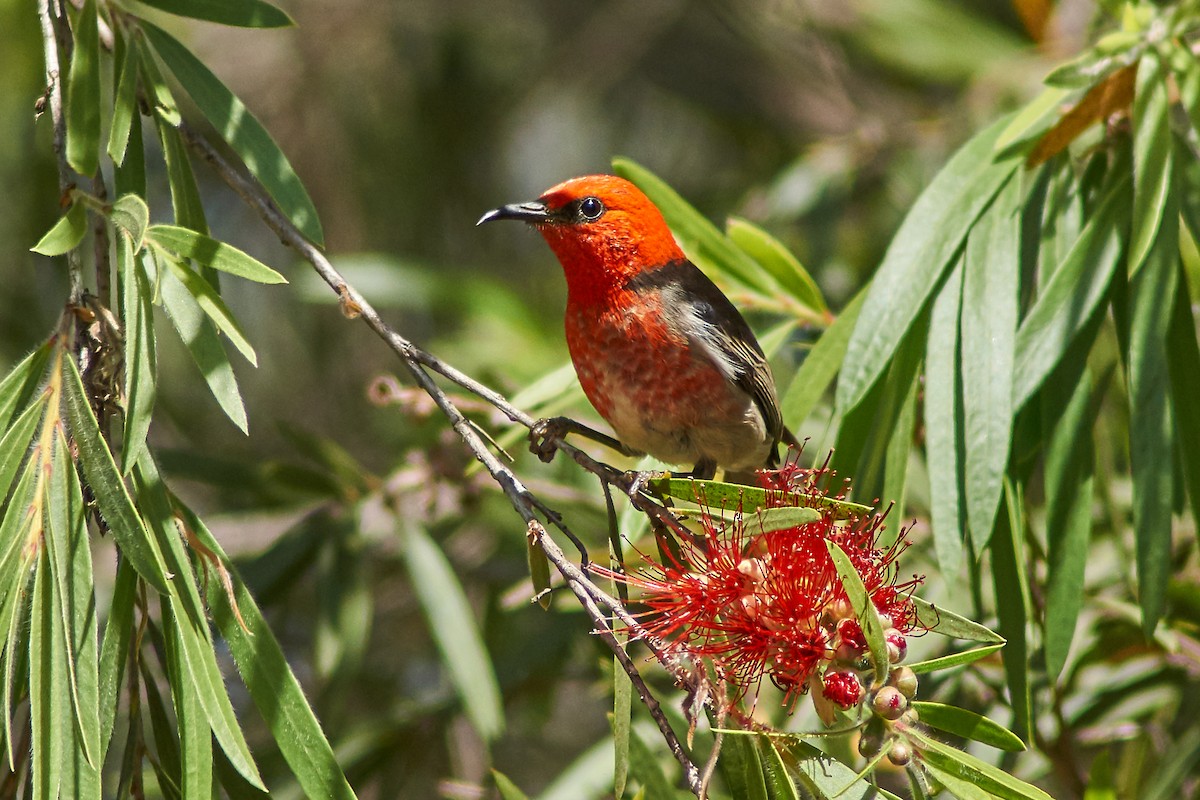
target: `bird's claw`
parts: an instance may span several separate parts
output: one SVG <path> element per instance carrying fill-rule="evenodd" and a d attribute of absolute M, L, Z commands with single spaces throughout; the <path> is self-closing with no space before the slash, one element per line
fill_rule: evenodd
<path fill-rule="evenodd" d="M 565 418 L 560 417 L 544 418 L 536 420 L 530 429 L 529 437 L 530 441 L 530 451 L 534 454 L 544 463 L 548 463 L 552 461 L 559 447 L 559 443 L 568 431 Z"/>

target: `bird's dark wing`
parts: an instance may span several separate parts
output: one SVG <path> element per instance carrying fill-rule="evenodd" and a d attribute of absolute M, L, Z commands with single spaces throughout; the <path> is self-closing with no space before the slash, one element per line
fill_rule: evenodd
<path fill-rule="evenodd" d="M 750 395 L 763 416 L 767 430 L 777 445 L 783 433 L 783 423 L 774 382 L 767 360 L 753 332 L 735 306 L 703 272 L 689 261 L 676 261 L 654 270 L 643 272 L 631 279 L 627 287 L 634 290 L 660 289 L 663 293 L 663 302 L 689 312 L 685 315 L 688 335 L 696 340 L 705 348 L 728 379 Z"/>

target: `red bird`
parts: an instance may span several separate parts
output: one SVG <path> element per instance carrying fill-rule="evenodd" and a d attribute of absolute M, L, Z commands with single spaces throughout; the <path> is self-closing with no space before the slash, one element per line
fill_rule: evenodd
<path fill-rule="evenodd" d="M 777 465 L 779 440 L 795 441 L 784 429 L 770 367 L 750 327 L 727 297 L 682 253 L 658 208 L 631 182 L 609 174 L 574 178 L 549 189 L 536 201 L 502 206 L 483 215 L 478 224 L 503 219 L 527 221 L 539 231 L 559 259 L 567 279 L 566 340 L 580 383 L 590 402 L 615 431 L 627 451 L 642 451 L 670 464 L 694 463 L 693 477 L 711 478 L 718 466 L 731 471 Z M 567 424 L 562 429 L 588 433 L 582 426 Z"/>

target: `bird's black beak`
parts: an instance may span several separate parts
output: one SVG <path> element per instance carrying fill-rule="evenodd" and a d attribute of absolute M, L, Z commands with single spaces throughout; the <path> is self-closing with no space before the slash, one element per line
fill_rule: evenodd
<path fill-rule="evenodd" d="M 550 221 L 550 211 L 544 203 L 534 201 L 522 203 L 505 205 L 487 212 L 478 220 L 477 225 L 481 225 L 488 222 L 499 220 L 516 220 L 531 223 L 544 223 Z"/>

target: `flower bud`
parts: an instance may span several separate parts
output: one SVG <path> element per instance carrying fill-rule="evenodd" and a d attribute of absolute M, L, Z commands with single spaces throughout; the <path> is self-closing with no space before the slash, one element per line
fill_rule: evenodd
<path fill-rule="evenodd" d="M 865 636 L 857 619 L 848 618 L 840 620 L 837 626 L 837 632 L 840 639 L 843 644 L 851 646 L 860 651 L 865 650 L 867 646 Z"/>
<path fill-rule="evenodd" d="M 893 686 L 899 690 L 906 698 L 910 700 L 915 697 L 918 685 L 918 680 L 916 675 L 913 670 L 907 667 L 899 667 L 891 671 L 887 685 Z"/>
<path fill-rule="evenodd" d="M 888 758 L 891 763 L 899 767 L 906 766 L 911 761 L 912 755 L 910 747 L 905 743 L 901 741 L 897 741 L 892 746 L 888 753 Z"/>
<path fill-rule="evenodd" d="M 847 710 L 860 704 L 865 697 L 865 690 L 857 675 L 853 672 L 831 668 L 824 676 L 822 695 L 842 708 Z"/>
<path fill-rule="evenodd" d="M 872 758 L 880 753 L 883 745 L 882 734 L 881 730 L 877 732 L 867 731 L 860 736 L 858 744 L 858 750 L 861 756 L 868 759 Z"/>
<path fill-rule="evenodd" d="M 892 686 L 883 686 L 876 695 L 873 702 L 873 709 L 877 715 L 889 720 L 897 720 L 908 708 L 908 702 L 904 695 L 896 688 Z"/>
<path fill-rule="evenodd" d="M 906 637 L 898 630 L 893 628 L 885 631 L 885 637 L 890 663 L 899 663 L 904 660 L 907 653 L 907 642 Z"/>

